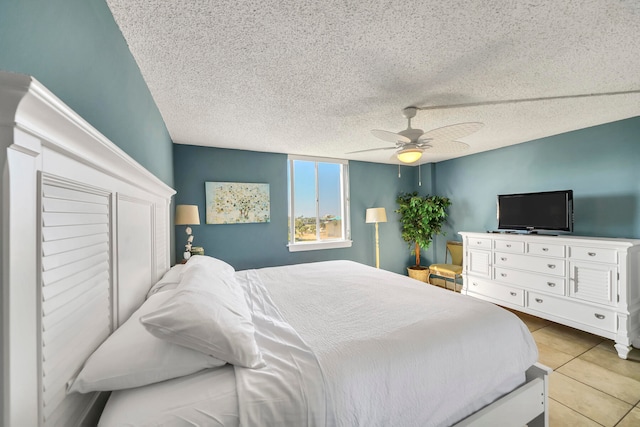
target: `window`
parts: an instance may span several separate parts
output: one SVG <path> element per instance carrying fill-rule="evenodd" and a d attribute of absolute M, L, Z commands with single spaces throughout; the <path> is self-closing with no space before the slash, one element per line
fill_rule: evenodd
<path fill-rule="evenodd" d="M 351 247 L 350 233 L 348 177 L 348 162 L 340 160 L 295 156 L 289 155 L 288 160 L 289 208 L 289 252 L 299 251 Z"/>

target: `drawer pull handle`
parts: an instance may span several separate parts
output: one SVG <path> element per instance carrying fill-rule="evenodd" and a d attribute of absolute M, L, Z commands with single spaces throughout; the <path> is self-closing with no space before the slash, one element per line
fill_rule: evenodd
<path fill-rule="evenodd" d="M 548 264 L 548 268 L 553 269 L 555 269 L 556 265 L 552 264 Z"/>
<path fill-rule="evenodd" d="M 501 259 L 500 257 L 501 261 L 505 261 L 508 259 L 505 257 L 501 257 Z"/>
<path fill-rule="evenodd" d="M 507 244 L 506 246 L 507 248 L 511 248 L 511 244 Z"/>
<path fill-rule="evenodd" d="M 605 315 L 600 314 L 596 313 L 594 314 L 597 319 L 603 320 L 605 317 Z"/>
<path fill-rule="evenodd" d="M 550 287 L 555 287 L 556 285 L 555 283 L 551 282 L 547 282 L 547 285 Z"/>
<path fill-rule="evenodd" d="M 479 285 L 475 282 L 473 282 L 472 284 L 473 286 L 477 286 Z"/>
<path fill-rule="evenodd" d="M 541 249 L 543 250 L 541 251 L 547 252 L 549 249 L 545 247 Z"/>
<path fill-rule="evenodd" d="M 596 256 L 596 253 L 594 252 L 588 252 L 588 255 L 594 257 L 592 256 Z"/>
<path fill-rule="evenodd" d="M 517 293 L 515 292 L 510 292 L 510 295 L 515 297 L 516 295 L 517 297 Z"/>
<path fill-rule="evenodd" d="M 507 277 L 507 274 L 505 273 L 501 273 L 501 277 Z"/>
<path fill-rule="evenodd" d="M 535 298 L 535 301 L 538 303 L 542 303 L 543 301 L 543 300 L 539 298 Z"/>

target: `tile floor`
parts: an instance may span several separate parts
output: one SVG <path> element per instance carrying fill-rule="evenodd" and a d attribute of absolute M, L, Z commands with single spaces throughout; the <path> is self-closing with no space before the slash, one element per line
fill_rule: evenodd
<path fill-rule="evenodd" d="M 539 361 L 555 370 L 550 376 L 549 387 L 550 427 L 591 426 L 609 426 L 623 427 L 640 426 L 640 349 L 633 349 L 627 360 L 619 359 L 613 345 L 613 341 L 526 314 L 513 311 L 525 322 L 532 334 L 539 349 Z"/>

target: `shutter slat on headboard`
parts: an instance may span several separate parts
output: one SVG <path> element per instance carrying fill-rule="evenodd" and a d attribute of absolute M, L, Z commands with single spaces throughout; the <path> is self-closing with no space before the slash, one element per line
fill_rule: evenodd
<path fill-rule="evenodd" d="M 108 296 L 108 276 L 102 275 L 91 279 L 71 290 L 77 289 L 81 290 L 85 287 L 85 291 L 79 292 L 75 295 L 70 292 L 64 293 L 55 297 L 59 309 L 71 305 L 64 304 L 67 298 L 76 298 L 81 295 L 83 296 L 82 306 L 86 305 L 86 301 L 89 300 L 89 305 L 93 307 L 97 306 L 98 302 L 91 301 L 97 296 L 103 297 Z M 43 338 L 43 345 L 49 345 L 68 329 L 64 322 L 59 322 L 45 328 L 45 324 L 43 321 L 43 328 L 47 333 Z M 72 312 L 66 314 L 62 317 L 67 318 L 79 317 Z M 46 319 L 50 314 L 54 314 L 55 310 L 47 314 L 45 312 L 42 319 Z M 107 297 L 105 310 L 109 310 Z M 76 310 L 80 312 L 85 310 Z"/>
<path fill-rule="evenodd" d="M 90 225 L 81 225 L 67 226 L 51 227 L 42 230 L 43 238 L 43 242 L 48 242 L 52 240 L 58 240 L 81 236 L 89 236 L 95 234 L 107 234 L 108 236 L 109 230 L 107 224 L 92 224 Z"/>
<path fill-rule="evenodd" d="M 108 273 L 105 273 L 108 263 L 99 264 L 88 269 L 66 278 L 46 287 L 42 287 L 42 295 L 43 299 L 47 300 L 90 279 L 101 277 L 107 275 L 106 280 L 108 280 Z"/>
<path fill-rule="evenodd" d="M 101 329 L 99 325 L 97 330 L 94 322 L 92 325 L 95 328 L 91 331 L 83 331 L 79 336 L 83 336 L 83 342 L 87 344 L 80 343 L 80 338 L 74 339 L 69 343 L 79 344 L 84 351 L 80 351 L 71 355 L 65 355 L 61 357 L 54 352 L 51 358 L 46 360 L 47 369 L 43 371 L 43 391 L 45 392 L 44 399 L 46 403 L 47 392 L 55 391 L 58 387 L 54 384 L 60 385 L 62 381 L 67 382 L 75 373 L 73 367 L 77 363 L 82 364 L 93 352 L 90 348 L 92 343 L 96 343 L 96 347 L 100 343 L 110 335 L 110 330 L 106 328 Z M 62 350 L 57 349 L 65 354 L 64 347 Z"/>
<path fill-rule="evenodd" d="M 59 335 L 58 340 L 51 340 L 47 345 L 43 345 L 43 355 L 42 359 L 46 362 L 47 366 L 43 367 L 43 372 L 51 372 L 56 365 L 58 359 L 63 360 L 68 358 L 66 347 L 74 343 L 81 348 L 83 347 L 82 340 L 87 341 L 88 337 L 82 338 L 82 334 L 101 331 L 101 323 L 104 323 L 104 307 L 95 307 L 103 314 L 79 325 L 75 325 L 67 329 L 66 333 Z"/>
<path fill-rule="evenodd" d="M 103 214 L 85 213 L 59 213 L 43 213 L 42 218 L 44 226 L 48 227 L 72 225 L 104 224 L 107 221 L 108 215 Z"/>
<path fill-rule="evenodd" d="M 110 299 L 110 293 L 104 291 L 100 292 L 91 292 L 92 297 L 92 301 L 86 301 L 77 299 L 46 316 L 43 316 L 41 320 L 43 331 L 47 331 L 64 321 L 69 317 L 84 315 L 88 312 L 93 305 L 95 300 L 102 298 Z"/>
<path fill-rule="evenodd" d="M 65 348 L 59 348 L 52 352 L 52 357 L 46 360 L 47 369 L 43 370 L 43 400 L 46 406 L 48 400 L 48 396 L 64 388 L 69 378 L 73 377 L 76 370 L 75 366 L 84 362 L 91 354 L 90 346 L 83 345 L 83 342 L 88 344 L 93 342 L 99 344 L 109 335 L 110 330 L 105 328 L 101 331 L 98 322 L 92 322 L 76 337 L 71 337 L 68 342 L 70 348 L 78 348 L 74 346 L 78 346 L 85 351 L 72 352 L 74 354 L 65 355 Z"/>
<path fill-rule="evenodd" d="M 49 185 L 45 184 L 43 187 L 43 199 L 62 199 L 72 201 L 80 201 L 100 204 L 108 206 L 110 201 L 101 194 L 97 194 L 88 192 L 80 191 L 74 188 L 67 188 L 56 185 Z"/>
<path fill-rule="evenodd" d="M 104 242 L 96 245 L 65 252 L 50 255 L 43 257 L 43 270 L 46 271 L 66 265 L 74 263 L 79 260 L 84 258 L 88 258 L 98 254 L 104 254 L 108 249 L 108 242 Z"/>
<path fill-rule="evenodd" d="M 108 283 L 99 283 L 92 287 L 88 287 L 94 282 L 89 278 L 87 281 L 72 288 L 68 291 L 62 294 L 53 297 L 42 302 L 42 312 L 44 317 L 50 315 L 59 309 L 73 302 L 77 305 L 80 304 L 84 305 L 85 301 L 90 300 L 97 293 L 104 289 L 108 289 Z M 75 299 L 80 299 L 80 301 L 76 303 Z"/>
<path fill-rule="evenodd" d="M 57 253 L 89 247 L 101 243 L 108 243 L 108 236 L 107 232 L 102 234 L 87 235 L 79 237 L 73 237 L 62 240 L 57 240 L 45 242 L 42 243 L 42 255 L 47 256 Z"/>
<path fill-rule="evenodd" d="M 80 213 L 89 213 L 108 214 L 108 206 L 103 204 L 75 201 L 60 199 L 43 199 L 43 211 L 46 212 Z"/>
<path fill-rule="evenodd" d="M 100 263 L 110 260 L 108 252 L 104 252 L 84 259 L 80 259 L 75 262 L 50 271 L 45 271 L 42 273 L 43 285 L 46 286 L 68 277 Z"/>
<path fill-rule="evenodd" d="M 66 426 L 76 424 L 84 406 L 89 406 L 95 394 L 66 394 L 67 383 L 75 376 L 89 356 L 112 331 L 110 251 L 110 194 L 74 183 L 44 176 L 42 188 L 41 293 L 41 381 L 42 417 L 44 426 Z"/>

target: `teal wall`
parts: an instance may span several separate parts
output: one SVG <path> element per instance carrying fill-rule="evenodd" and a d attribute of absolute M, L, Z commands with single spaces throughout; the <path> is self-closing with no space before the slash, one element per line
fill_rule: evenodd
<path fill-rule="evenodd" d="M 33 76 L 72 109 L 134 159 L 168 185 L 173 187 L 173 145 L 163 120 L 134 59 L 104 0 L 0 0 L 0 70 L 24 74 Z M 0 383 L 3 376 L 1 369 L 0 365 Z M 0 355 L 4 352 L 0 346 Z"/>
<path fill-rule="evenodd" d="M 196 246 L 204 246 L 206 254 L 220 258 L 240 269 L 343 258 L 374 265 L 375 261 L 373 224 L 364 224 L 364 213 L 367 207 L 385 206 L 389 217 L 389 223 L 380 224 L 381 268 L 404 274 L 406 266 L 413 264 L 409 249 L 401 237 L 395 202 L 396 195 L 402 191 L 418 191 L 422 194 L 436 194 L 449 197 L 452 202 L 444 229 L 446 236 L 436 236 L 431 248 L 423 254 L 425 264 L 444 261 L 445 243 L 448 239 L 460 240 L 457 231 L 484 231 L 496 229 L 496 194 L 570 189 L 574 190 L 575 226 L 574 235 L 640 238 L 640 116 L 630 119 L 572 132 L 422 167 L 422 186 L 418 186 L 418 168 L 402 167 L 402 178 L 398 178 L 397 166 L 350 161 L 352 248 L 291 253 L 287 249 L 287 186 L 286 155 L 179 145 L 174 146 L 175 181 L 177 190 L 176 203 L 199 204 L 202 225 L 193 227 Z M 204 209 L 205 203 L 204 186 L 205 181 L 269 182 L 271 194 L 271 224 L 204 225 Z M 182 254 L 186 237 L 183 227 L 176 227 L 176 254 Z"/>
<path fill-rule="evenodd" d="M 640 116 L 629 119 L 575 131 L 436 164 L 435 192 L 453 199 L 446 228 L 448 235 L 453 235 L 459 231 L 484 231 L 497 229 L 496 208 L 496 195 L 501 194 L 570 189 L 574 191 L 574 235 L 640 238 Z M 437 237 L 436 242 L 436 253 L 444 253 L 445 238 Z"/>
<path fill-rule="evenodd" d="M 138 162 L 167 184 L 173 187 L 172 142 L 162 118 L 134 59 L 105 1 L 101 0 L 1 0 L 0 5 L 0 69 L 33 76 L 76 112 Z"/>
<path fill-rule="evenodd" d="M 375 248 L 374 225 L 365 223 L 365 208 L 385 206 L 389 222 L 379 224 L 381 268 L 404 274 L 412 258 L 407 245 L 401 238 L 398 217 L 394 212 L 396 193 L 403 191 L 412 191 L 417 185 L 417 168 L 403 167 L 399 179 L 397 166 L 351 161 L 349 165 L 351 204 L 352 248 L 347 248 L 290 253 L 287 248 L 288 225 L 287 198 L 287 156 L 283 154 L 264 153 L 183 145 L 174 145 L 175 187 L 177 191 L 176 204 L 195 204 L 199 206 L 201 225 L 192 227 L 195 238 L 194 245 L 204 247 L 206 254 L 226 261 L 238 270 L 259 267 L 338 259 L 348 259 L 375 266 Z M 208 181 L 270 183 L 271 223 L 206 225 L 204 213 L 205 201 L 205 184 Z M 177 226 L 175 238 L 177 258 L 181 257 L 186 239 L 183 226 Z M 422 168 L 427 176 L 431 168 L 427 166 Z"/>

